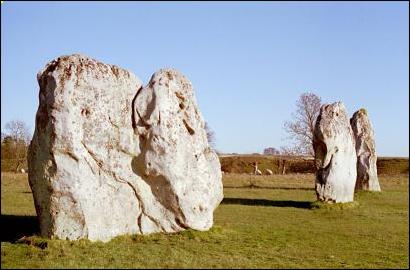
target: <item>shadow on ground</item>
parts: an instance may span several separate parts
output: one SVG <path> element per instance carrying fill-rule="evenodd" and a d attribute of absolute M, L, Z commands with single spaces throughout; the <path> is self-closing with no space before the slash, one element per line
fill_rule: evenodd
<path fill-rule="evenodd" d="M 1 215 L 1 242 L 14 242 L 24 236 L 31 236 L 34 234 L 38 234 L 39 228 L 38 222 L 36 216 L 28 216 L 6 215 Z"/>
<path fill-rule="evenodd" d="M 241 186 L 230 186 L 224 185 L 224 188 L 248 188 L 265 189 L 282 190 L 314 190 L 314 188 L 298 187 L 297 188 L 293 187 L 274 187 L 253 185 Z"/>
<path fill-rule="evenodd" d="M 259 199 L 237 198 L 224 198 L 222 202 L 220 203 L 225 204 L 246 205 L 259 206 L 263 206 L 284 207 L 290 207 L 307 209 L 311 209 L 312 207 L 312 202 L 306 201 L 302 201 L 280 200 L 275 200 Z"/>
<path fill-rule="evenodd" d="M 29 216 L 7 215 L 1 215 L 1 242 L 14 242 L 23 237 L 24 236 L 28 237 L 39 233 L 39 228 L 38 221 L 36 216 Z M 224 198 L 221 204 L 247 205 L 262 206 L 285 207 L 290 207 L 308 209 L 312 209 L 312 203 L 308 201 L 304 201 L 278 200 L 257 199 L 239 198 Z"/>

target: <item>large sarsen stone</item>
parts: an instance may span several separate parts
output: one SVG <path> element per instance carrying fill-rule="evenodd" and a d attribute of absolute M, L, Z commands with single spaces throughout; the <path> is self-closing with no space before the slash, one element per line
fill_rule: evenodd
<path fill-rule="evenodd" d="M 348 202 L 353 201 L 356 178 L 356 154 L 353 134 L 345 108 L 341 102 L 331 104 L 323 105 L 318 116 L 314 132 L 314 139 L 315 161 L 317 169 L 316 178 L 316 192 L 318 200 L 326 202 Z"/>
<path fill-rule="evenodd" d="M 207 144 L 204 123 L 195 100 L 193 90 L 188 80 L 174 70 L 156 72 L 148 87 L 143 88 L 140 80 L 130 72 L 113 65 L 107 65 L 82 55 L 62 56 L 49 63 L 38 75 L 40 90 L 35 132 L 29 148 L 29 182 L 32 189 L 42 236 L 66 239 L 85 239 L 106 241 L 118 235 L 127 234 L 161 232 L 175 232 L 188 228 L 207 230 L 213 225 L 213 211 L 223 198 L 219 159 Z M 174 78 L 170 79 L 168 74 L 173 74 Z"/>
<path fill-rule="evenodd" d="M 377 172 L 377 157 L 375 147 L 374 132 L 367 113 L 365 109 L 361 109 L 354 113 L 350 121 L 355 139 L 356 146 L 357 160 L 357 173 L 356 190 L 381 191 L 378 179 Z"/>

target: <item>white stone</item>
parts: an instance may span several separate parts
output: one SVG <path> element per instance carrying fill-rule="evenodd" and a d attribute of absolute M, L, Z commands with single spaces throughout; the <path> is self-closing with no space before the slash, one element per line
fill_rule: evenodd
<path fill-rule="evenodd" d="M 269 175 L 273 175 L 273 174 L 272 170 L 268 169 L 265 169 L 266 174 Z"/>
<path fill-rule="evenodd" d="M 375 147 L 374 132 L 367 113 L 365 109 L 361 109 L 354 113 L 350 121 L 355 139 L 356 146 L 357 162 L 357 171 L 356 190 L 381 191 L 378 179 L 377 172 L 377 157 Z"/>
<path fill-rule="evenodd" d="M 149 185 L 157 199 L 174 213 L 174 218 L 179 226 L 192 228 L 198 230 L 206 230 L 212 227 L 214 210 L 223 198 L 223 192 L 221 168 L 218 157 L 208 144 L 205 128 L 205 123 L 198 109 L 191 83 L 179 72 L 169 69 L 163 69 L 153 75 L 147 87 L 140 90 L 135 99 L 134 110 L 135 123 L 140 139 L 141 154 L 135 160 L 134 167 L 142 179 Z"/>
<path fill-rule="evenodd" d="M 178 75 L 172 81 L 162 72 L 157 73 L 147 88 L 142 89 L 141 81 L 130 72 L 112 65 L 107 65 L 81 55 L 62 56 L 49 63 L 38 75 L 40 90 L 35 132 L 29 150 L 29 180 L 33 193 L 36 209 L 40 222 L 41 236 L 64 239 L 86 239 L 107 241 L 118 235 L 129 234 L 143 234 L 157 232 L 176 232 L 188 228 L 207 230 L 213 225 L 212 212 L 223 198 L 219 159 L 207 144 L 203 120 L 199 112 L 190 83 Z M 181 93 L 187 107 L 180 112 L 176 112 L 180 102 L 175 93 Z M 183 121 L 193 130 L 194 135 L 190 135 Z"/>
<path fill-rule="evenodd" d="M 340 203 L 351 202 L 354 198 L 354 191 L 356 179 L 356 153 L 352 129 L 343 103 L 338 102 L 331 104 L 323 105 L 321 109 L 315 125 L 314 136 L 315 163 L 317 168 L 315 188 L 318 200 L 331 203 L 333 202 Z"/>
<path fill-rule="evenodd" d="M 20 170 L 21 173 L 25 173 L 26 171 L 23 169 Z"/>

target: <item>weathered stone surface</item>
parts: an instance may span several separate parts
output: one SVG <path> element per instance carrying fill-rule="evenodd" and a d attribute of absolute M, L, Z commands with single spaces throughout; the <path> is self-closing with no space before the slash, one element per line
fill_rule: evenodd
<path fill-rule="evenodd" d="M 374 132 L 367 113 L 365 109 L 361 109 L 354 113 L 350 121 L 354 136 L 355 140 L 356 147 L 357 161 L 357 171 L 356 190 L 381 191 L 378 179 L 377 172 L 377 157 L 375 147 Z"/>
<path fill-rule="evenodd" d="M 204 128 L 204 122 L 199 112 L 190 82 L 174 70 L 160 71 L 154 75 L 148 87 L 142 88 L 141 81 L 130 72 L 112 65 L 107 65 L 81 55 L 72 55 L 58 58 L 47 65 L 38 75 L 40 90 L 35 132 L 29 150 L 29 181 L 32 189 L 42 236 L 66 239 L 85 239 L 106 241 L 118 235 L 127 234 L 161 232 L 175 232 L 188 228 L 207 230 L 213 225 L 212 213 L 223 197 L 219 159 L 208 146 Z"/>
<path fill-rule="evenodd" d="M 317 119 L 314 134 L 315 163 L 317 168 L 315 188 L 318 200 L 331 203 L 348 202 L 353 201 L 356 178 L 356 154 L 353 134 L 344 105 L 340 102 L 321 106 L 320 114 Z"/>
<path fill-rule="evenodd" d="M 164 69 L 154 74 L 147 87 L 140 90 L 136 97 L 134 105 L 134 116 L 136 128 L 139 133 L 141 154 L 133 161 L 133 169 L 150 187 L 156 198 L 174 214 L 174 219 L 178 226 L 204 230 L 208 229 L 212 226 L 213 218 L 213 211 L 223 198 L 223 191 L 221 169 L 218 157 L 208 144 L 204 122 L 198 108 L 191 84 L 183 75 L 174 70 Z"/>

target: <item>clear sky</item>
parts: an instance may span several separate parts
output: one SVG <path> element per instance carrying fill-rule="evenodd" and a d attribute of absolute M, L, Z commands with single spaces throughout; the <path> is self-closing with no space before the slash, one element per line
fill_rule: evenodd
<path fill-rule="evenodd" d="M 409 156 L 409 2 L 225 2 L 88 2 L 4 2 L 1 6 L 1 125 L 12 119 L 20 119 L 26 122 L 33 132 L 38 102 L 38 86 L 35 75 L 45 64 L 60 55 L 82 53 L 106 63 L 117 65 L 132 71 L 146 84 L 155 71 L 164 67 L 174 67 L 186 75 L 192 82 L 202 114 L 216 134 L 216 146 L 219 151 L 245 153 L 261 152 L 265 147 L 280 147 L 287 143 L 283 125 L 295 109 L 295 102 L 301 93 L 311 91 L 320 96 L 324 102 L 343 101 L 350 115 L 363 106 L 368 110 L 375 132 L 377 152 L 381 156 Z"/>

